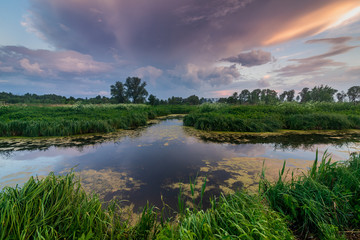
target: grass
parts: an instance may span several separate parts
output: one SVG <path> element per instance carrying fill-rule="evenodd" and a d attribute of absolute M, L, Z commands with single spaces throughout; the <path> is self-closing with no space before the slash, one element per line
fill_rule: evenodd
<path fill-rule="evenodd" d="M 275 105 L 241 105 L 211 104 L 203 104 L 184 118 L 184 125 L 188 126 L 192 126 L 197 129 L 211 131 L 224 131 L 247 132 L 273 132 L 281 129 L 302 130 L 330 130 L 353 129 L 360 129 L 360 105 L 349 103 L 309 103 L 303 104 L 291 103 L 282 103 Z"/>
<path fill-rule="evenodd" d="M 279 174 L 279 180 L 273 184 L 263 179 L 261 186 L 261 190 L 272 208 L 277 211 L 287 216 L 292 224 L 292 229 L 300 235 L 306 237 L 310 235 L 315 235 L 323 239 L 341 239 L 342 237 L 339 233 L 339 229 L 344 230 L 359 229 L 360 217 L 360 154 L 352 155 L 348 161 L 340 162 L 331 162 L 331 158 L 326 152 L 320 160 L 317 154 L 312 168 L 304 175 L 288 180 L 284 179 L 285 166 Z"/>
<path fill-rule="evenodd" d="M 64 106 L 0 106 L 0 137 L 21 136 L 30 137 L 53 136 L 65 136 L 92 133 L 104 133 L 116 131 L 118 129 L 128 129 L 146 125 L 149 119 L 153 119 L 159 116 L 163 116 L 171 114 L 187 113 L 193 108 L 190 106 L 155 106 L 128 104 L 123 104 L 113 105 L 109 104 L 97 105 L 80 105 Z"/>
<path fill-rule="evenodd" d="M 164 217 L 166 203 L 162 209 L 147 204 L 135 223 L 130 224 L 131 216 L 122 211 L 117 203 L 111 202 L 105 205 L 100 201 L 97 195 L 89 195 L 85 193 L 74 173 L 70 173 L 64 176 L 57 176 L 52 173 L 43 179 L 31 178 L 21 188 L 17 187 L 13 188 L 7 187 L 0 192 L 0 239 L 147 239 L 296 239 L 303 239 L 307 237 L 313 237 L 319 239 L 345 239 L 341 232 L 360 228 L 360 154 L 353 154 L 350 159 L 342 162 L 332 162 L 330 155 L 326 154 L 320 159 L 316 157 L 313 167 L 307 172 L 297 178 L 286 179 L 285 162 L 283 168 L 279 173 L 279 180 L 273 183 L 268 182 L 263 173 L 259 194 L 250 194 L 243 191 L 212 198 L 210 208 L 204 209 L 194 201 L 196 180 L 191 180 L 190 188 L 193 199 L 191 206 L 186 206 L 180 190 L 179 199 L 179 211 L 177 217 Z M 202 196 L 205 189 L 206 179 L 200 190 Z"/>

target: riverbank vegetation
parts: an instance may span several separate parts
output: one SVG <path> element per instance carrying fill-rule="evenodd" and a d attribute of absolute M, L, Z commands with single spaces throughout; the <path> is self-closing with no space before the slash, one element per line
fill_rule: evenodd
<path fill-rule="evenodd" d="M 171 114 L 182 114 L 191 112 L 192 106 L 150 106 L 142 104 L 114 104 L 92 105 L 75 104 L 68 106 L 0 106 L 0 136 L 4 137 L 17 136 L 35 137 L 44 136 L 65 136 L 92 133 L 103 133 L 112 132 L 118 129 L 128 129 L 146 125 L 148 120 L 153 119 L 159 116 L 163 116 Z"/>
<path fill-rule="evenodd" d="M 280 171 L 278 181 L 271 183 L 266 180 L 266 174 L 264 169 L 258 193 L 237 192 L 226 196 L 222 195 L 211 199 L 211 206 L 207 209 L 185 206 L 180 193 L 179 198 L 179 209 L 176 217 L 165 217 L 166 205 L 161 209 L 148 205 L 144 207 L 137 221 L 130 223 L 131 215 L 121 210 L 120 206 L 116 202 L 107 203 L 105 207 L 96 195 L 89 195 L 85 193 L 74 173 L 70 173 L 64 176 L 56 176 L 52 173 L 43 179 L 31 178 L 21 187 L 6 187 L 0 193 L 0 239 L 166 239 L 304 239 L 308 237 L 322 239 L 345 239 L 347 234 L 356 232 L 360 227 L 360 154 L 352 154 L 350 159 L 342 162 L 331 162 L 330 156 L 326 154 L 320 159 L 316 158 L 313 167 L 307 172 L 300 176 L 286 179 L 287 174 L 285 167 Z"/>
<path fill-rule="evenodd" d="M 303 130 L 329 130 L 356 129 L 360 129 L 360 105 L 349 103 L 320 103 L 322 102 L 306 103 L 286 102 L 274 105 L 238 105 L 216 104 L 203 104 L 184 118 L 184 125 L 194 127 L 201 130 L 214 131 L 254 132 L 272 132 L 280 129 Z"/>

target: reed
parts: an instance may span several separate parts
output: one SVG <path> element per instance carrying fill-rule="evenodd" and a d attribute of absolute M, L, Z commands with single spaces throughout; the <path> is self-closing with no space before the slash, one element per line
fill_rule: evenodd
<path fill-rule="evenodd" d="M 291 221 L 293 230 L 300 235 L 304 237 L 313 234 L 323 239 L 339 239 L 344 237 L 339 234 L 340 229 L 345 230 L 354 228 L 358 229 L 360 221 L 360 155 L 352 155 L 348 161 L 340 162 L 332 162 L 329 154 L 325 153 L 321 159 L 318 158 L 318 153 L 311 169 L 303 175 L 289 180 L 284 179 L 285 165 L 279 175 L 279 180 L 275 183 L 269 183 L 264 177 L 259 187 L 273 209 L 285 215 Z"/>
<path fill-rule="evenodd" d="M 37 137 L 46 136 L 65 136 L 92 133 L 104 133 L 116 131 L 118 129 L 130 129 L 146 125 L 148 120 L 153 119 L 159 116 L 163 116 L 175 113 L 187 113 L 195 107 L 187 106 L 152 106 L 137 104 L 121 104 L 113 105 L 109 104 L 99 105 L 88 105 L 76 104 L 78 105 L 56 107 L 26 106 L 4 106 L 0 107 L 0 136 L 6 137 L 15 136 Z"/>
<path fill-rule="evenodd" d="M 184 117 L 184 125 L 194 127 L 197 129 L 211 131 L 228 131 L 251 132 L 272 132 L 281 129 L 304 130 L 329 130 L 352 129 L 360 129 L 360 105 L 356 105 L 348 103 L 309 103 L 305 104 L 293 103 L 282 103 L 275 105 L 246 105 L 204 104 L 194 111 Z"/>

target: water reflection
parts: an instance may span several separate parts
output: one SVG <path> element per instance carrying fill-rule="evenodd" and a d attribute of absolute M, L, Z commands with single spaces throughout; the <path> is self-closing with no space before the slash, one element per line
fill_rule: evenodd
<path fill-rule="evenodd" d="M 264 159 L 267 170 L 267 174 L 270 179 L 275 179 L 285 159 L 289 167 L 304 169 L 310 166 L 315 156 L 314 152 L 318 148 L 321 155 L 327 148 L 335 160 L 347 159 L 350 152 L 359 150 L 356 137 L 336 139 L 326 135 L 324 142 L 320 141 L 318 135 L 311 145 L 301 141 L 300 137 L 295 140 L 293 136 L 289 139 L 277 136 L 269 139 L 262 137 L 256 141 L 255 137 L 242 137 L 219 133 L 212 136 L 208 133 L 195 130 L 182 126 L 182 119 L 164 120 L 155 125 L 135 130 L 102 135 L 85 136 L 69 138 L 35 139 L 35 141 L 14 139 L 0 141 L 1 154 L 0 188 L 6 186 L 12 186 L 23 183 L 31 175 L 46 175 L 51 171 L 58 173 L 63 173 L 76 166 L 75 170 L 79 173 L 84 187 L 88 192 L 93 191 L 99 194 L 101 198 L 107 201 L 114 198 L 125 199 L 137 206 L 143 206 L 147 201 L 161 206 L 161 194 L 167 204 L 175 206 L 179 189 L 179 182 L 188 183 L 190 178 L 197 176 L 207 176 L 207 195 L 217 194 L 221 191 L 228 192 L 242 188 L 255 189 Z M 219 136 L 215 143 L 210 137 L 215 139 L 215 135 Z M 304 141 L 310 140 L 306 136 Z M 239 143 L 241 137 L 243 142 Z"/>

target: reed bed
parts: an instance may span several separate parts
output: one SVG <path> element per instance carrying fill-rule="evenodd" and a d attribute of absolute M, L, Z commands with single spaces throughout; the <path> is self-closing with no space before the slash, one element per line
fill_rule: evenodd
<path fill-rule="evenodd" d="M 161 116 L 178 113 L 188 113 L 194 107 L 188 106 L 151 106 L 140 104 L 121 104 L 113 105 L 109 104 L 97 105 L 85 105 L 79 104 L 70 106 L 43 107 L 39 106 L 0 106 L 0 137 L 21 136 L 31 137 L 52 136 L 65 136 L 92 133 L 104 133 L 116 131 L 118 129 L 130 129 L 146 125 L 148 120 Z"/>
<path fill-rule="evenodd" d="M 283 168 L 279 174 L 279 180 L 275 183 L 269 183 L 264 177 L 260 186 L 262 194 L 263 194 L 272 208 L 277 211 L 286 216 L 292 225 L 291 228 L 299 235 L 305 238 L 311 235 L 315 235 L 321 239 L 340 239 L 345 238 L 338 232 L 345 230 L 360 229 L 360 154 L 353 154 L 349 160 L 342 162 L 332 162 L 329 154 L 325 153 L 321 159 L 318 158 L 318 153 L 311 169 L 303 175 L 295 178 L 285 179 L 285 162 Z"/>
<path fill-rule="evenodd" d="M 303 130 L 330 130 L 353 129 L 360 129 L 360 105 L 351 103 L 308 103 L 304 104 L 294 103 L 283 103 L 275 105 L 241 105 L 211 104 L 203 104 L 184 118 L 184 125 L 194 127 L 197 129 L 211 131 L 227 131 L 250 132 L 272 132 L 280 129 Z"/>

